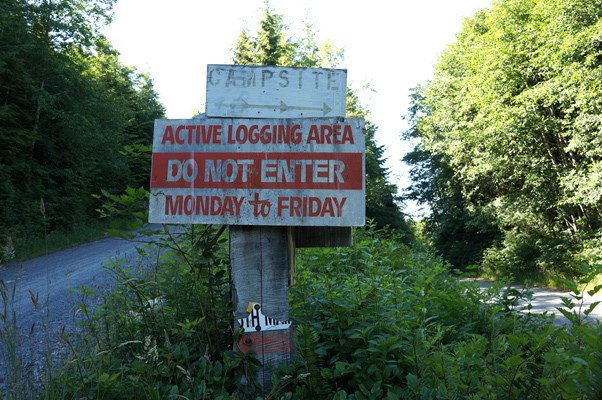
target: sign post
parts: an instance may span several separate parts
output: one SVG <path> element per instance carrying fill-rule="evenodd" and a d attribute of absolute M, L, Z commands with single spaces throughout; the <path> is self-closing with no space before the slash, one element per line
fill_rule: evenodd
<path fill-rule="evenodd" d="M 156 120 L 154 133 L 149 210 L 149 222 L 185 224 L 218 224 L 230 226 L 230 255 L 233 287 L 234 321 L 246 333 L 235 347 L 244 352 L 253 350 L 262 362 L 260 381 L 264 390 L 270 386 L 271 368 L 290 361 L 291 339 L 288 300 L 288 286 L 294 278 L 294 258 L 296 237 L 302 246 L 349 245 L 351 227 L 364 225 L 365 218 L 365 146 L 364 123 L 363 119 L 345 119 L 346 70 L 255 66 L 209 65 L 207 72 L 207 115 L 201 119 Z M 350 233 L 335 240 L 311 233 L 321 229 L 334 233 L 343 231 Z M 323 237 L 317 243 L 314 237 Z"/>

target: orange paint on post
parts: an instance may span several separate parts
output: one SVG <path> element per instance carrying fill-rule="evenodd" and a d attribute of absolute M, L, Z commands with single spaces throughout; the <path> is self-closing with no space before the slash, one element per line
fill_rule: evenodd
<path fill-rule="evenodd" d="M 286 329 L 286 330 L 256 332 L 246 333 L 244 334 L 237 344 L 238 350 L 245 354 L 249 351 L 254 351 L 260 360 L 264 354 L 282 354 L 291 352 L 291 343 L 290 330 Z"/>

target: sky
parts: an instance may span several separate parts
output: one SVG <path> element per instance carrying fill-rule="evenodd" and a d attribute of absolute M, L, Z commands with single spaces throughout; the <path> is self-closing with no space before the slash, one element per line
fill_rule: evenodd
<path fill-rule="evenodd" d="M 344 50 L 344 61 L 337 67 L 347 69 L 347 85 L 358 90 L 361 103 L 369 110 L 372 122 L 377 126 L 376 139 L 378 144 L 385 146 L 386 165 L 390 171 L 389 179 L 401 189 L 409 185 L 408 167 L 400 160 L 412 145 L 402 138 L 402 133 L 409 127 L 403 118 L 407 113 L 411 89 L 430 79 L 438 58 L 460 30 L 463 20 L 478 10 L 491 7 L 492 0 L 274 0 L 270 0 L 269 4 L 275 12 L 282 15 L 291 36 L 300 37 L 305 21 L 311 22 L 318 42 L 331 41 L 335 46 Z M 244 27 L 252 34 L 257 32 L 266 0 L 118 0 L 114 10 L 114 21 L 104 32 L 120 54 L 122 63 L 150 74 L 168 119 L 189 118 L 204 107 L 207 64 L 232 64 L 232 47 Z M 427 211 L 408 201 L 404 211 L 411 215 L 418 216 Z"/>

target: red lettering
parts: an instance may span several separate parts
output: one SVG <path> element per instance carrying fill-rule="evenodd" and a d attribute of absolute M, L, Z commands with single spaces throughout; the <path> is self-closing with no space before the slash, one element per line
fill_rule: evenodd
<path fill-rule="evenodd" d="M 277 217 L 328 217 L 333 218 L 338 217 L 342 217 L 342 213 L 347 197 L 338 198 L 336 197 L 313 197 L 279 196 L 277 202 Z"/>
<path fill-rule="evenodd" d="M 165 215 L 188 215 L 186 216 L 199 215 L 224 216 L 225 215 L 236 216 L 240 216 L 240 211 L 244 201 L 245 197 L 227 196 L 223 197 L 217 196 L 195 196 L 191 195 L 185 196 L 180 195 L 176 196 L 166 195 L 165 200 L 165 206 L 164 211 Z"/>
<path fill-rule="evenodd" d="M 312 125 L 309 130 L 307 143 L 326 144 L 345 144 L 347 143 L 354 144 L 352 128 L 350 125 L 320 125 L 319 127 L 316 125 Z"/>
<path fill-rule="evenodd" d="M 166 126 L 163 136 L 162 143 L 160 144 L 164 144 L 169 141 L 171 143 L 169 144 L 174 144 L 175 138 L 174 140 L 173 128 L 171 125 L 167 125 L 169 126 Z"/>
<path fill-rule="evenodd" d="M 308 214 L 311 217 L 315 217 L 320 215 L 321 203 L 321 201 L 319 197 L 309 197 Z"/>
<path fill-rule="evenodd" d="M 211 134 L 211 126 L 208 127 L 204 125 L 200 126 L 200 134 L 204 144 L 206 144 L 210 142 Z"/>
<path fill-rule="evenodd" d="M 228 136 L 227 143 L 230 144 L 235 144 L 236 142 L 233 136 L 233 127 L 232 125 L 228 125 L 228 131 L 227 138 Z"/>
<path fill-rule="evenodd" d="M 213 143 L 217 144 L 221 144 L 222 126 L 220 125 L 213 125 Z"/>
<path fill-rule="evenodd" d="M 186 127 L 182 125 L 180 125 L 176 128 L 175 135 L 175 139 L 178 144 L 184 144 L 185 140 L 180 137 L 180 134 Z"/>
<path fill-rule="evenodd" d="M 318 129 L 317 125 L 311 125 L 308 136 L 307 143 L 311 143 L 312 141 L 317 143 L 321 143 L 320 141 Z"/>
<path fill-rule="evenodd" d="M 343 137 L 341 143 L 344 144 L 347 142 L 351 143 L 349 144 L 354 144 L 353 134 L 352 132 L 352 128 L 350 125 L 346 125 L 343 132 Z"/>
<path fill-rule="evenodd" d="M 332 144 L 332 139 L 331 139 L 333 132 L 332 127 L 329 125 L 322 125 L 321 128 L 321 143 L 324 144 L 322 143 Z"/>
<path fill-rule="evenodd" d="M 186 196 L 185 200 L 184 201 L 184 213 L 187 215 L 193 215 L 193 214 L 195 210 L 195 206 L 194 197 L 192 196 Z"/>
<path fill-rule="evenodd" d="M 302 198 L 298 197 L 291 197 L 291 216 L 295 216 L 300 217 L 304 215 L 304 212 L 303 214 L 302 209 L 303 203 Z"/>
<path fill-rule="evenodd" d="M 327 214 L 329 214 L 329 216 L 334 217 L 334 210 L 332 202 L 332 200 L 329 196 L 324 199 L 323 205 L 320 216 L 323 217 Z"/>
<path fill-rule="evenodd" d="M 205 215 L 209 215 L 209 201 L 210 197 L 208 196 L 197 196 L 196 201 L 196 206 L 197 214 Z"/>
<path fill-rule="evenodd" d="M 156 188 L 251 189 L 255 188 L 272 189 L 362 190 L 364 171 L 361 153 L 322 153 L 318 152 L 298 153 L 272 153 L 246 152 L 234 153 L 212 152 L 191 154 L 187 152 L 166 152 L 152 154 L 151 188 Z"/>
<path fill-rule="evenodd" d="M 173 196 L 169 195 L 167 197 L 166 195 L 165 210 L 165 215 L 182 215 L 182 210 L 183 196 L 176 196 L 175 202 L 174 203 Z"/>
<path fill-rule="evenodd" d="M 341 203 L 337 202 L 337 198 L 334 198 L 334 201 L 337 208 L 337 217 L 342 217 L 342 210 L 344 206 L 347 199 L 347 197 L 343 197 L 340 202 Z"/>
<path fill-rule="evenodd" d="M 175 134 L 173 125 L 168 125 L 165 129 L 161 144 L 193 144 L 221 144 L 222 125 L 213 125 L 209 126 L 203 125 L 180 125 L 175 128 Z"/>

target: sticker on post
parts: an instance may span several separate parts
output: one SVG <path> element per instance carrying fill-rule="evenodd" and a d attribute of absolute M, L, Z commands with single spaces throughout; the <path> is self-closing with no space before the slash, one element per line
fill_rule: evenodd
<path fill-rule="evenodd" d="M 238 319 L 239 325 L 243 328 L 244 332 L 248 332 L 271 331 L 289 329 L 292 323 L 291 321 L 279 321 L 266 316 L 262 312 L 260 303 L 250 302 L 246 311 L 250 313 L 247 317 Z"/>

